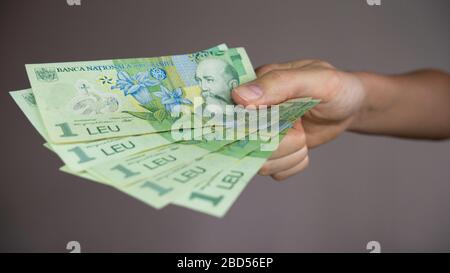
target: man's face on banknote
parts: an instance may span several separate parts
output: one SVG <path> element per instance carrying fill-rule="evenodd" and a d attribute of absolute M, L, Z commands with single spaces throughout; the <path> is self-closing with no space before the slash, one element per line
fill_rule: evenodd
<path fill-rule="evenodd" d="M 196 80 L 199 84 L 202 90 L 202 94 L 206 104 L 210 104 L 223 105 L 232 104 L 231 95 L 231 90 L 238 86 L 239 80 L 238 75 L 234 68 L 224 60 L 212 57 L 202 60 L 199 64 L 196 71 Z"/>

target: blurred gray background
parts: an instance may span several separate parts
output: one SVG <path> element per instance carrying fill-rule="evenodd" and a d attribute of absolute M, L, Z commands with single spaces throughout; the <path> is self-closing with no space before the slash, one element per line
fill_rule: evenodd
<path fill-rule="evenodd" d="M 225 42 L 230 46 L 245 46 L 255 66 L 267 63 L 306 58 L 320 58 L 346 70 L 369 70 L 384 73 L 399 73 L 428 66 L 450 71 L 449 0 L 381 0 L 381 6 L 371 7 L 363 0 L 292 0 L 288 1 L 240 0 L 141 1 L 137 0 L 83 0 L 80 7 L 69 7 L 64 0 L 35 1 L 23 0 L 1 1 L 0 6 L 0 79 L 1 168 L 0 175 L 0 251 L 64 252 L 67 241 L 78 240 L 84 252 L 112 251 L 161 252 L 311 252 L 366 252 L 366 242 L 377 240 L 385 252 L 450 251 L 450 142 L 413 141 L 384 137 L 345 134 L 336 140 L 311 152 L 311 166 L 304 172 L 282 183 L 263 177 L 255 177 L 223 220 L 173 206 L 158 211 L 111 188 L 58 172 L 61 161 L 42 146 L 43 141 L 8 95 L 8 91 L 30 87 L 23 64 L 30 63 L 105 59 L 127 57 L 155 56 L 190 52 Z"/>

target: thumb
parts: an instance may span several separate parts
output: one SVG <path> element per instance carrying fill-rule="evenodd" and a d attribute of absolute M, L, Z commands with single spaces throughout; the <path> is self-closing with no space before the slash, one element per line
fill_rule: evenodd
<path fill-rule="evenodd" d="M 272 105 L 280 103 L 290 99 L 305 97 L 313 97 L 320 98 L 321 94 L 319 93 L 321 88 L 314 88 L 320 83 L 319 72 L 304 70 L 290 69 L 288 70 L 274 70 L 262 75 L 261 77 L 253 81 L 240 86 L 233 90 L 232 95 L 233 100 L 238 104 L 245 105 Z"/>

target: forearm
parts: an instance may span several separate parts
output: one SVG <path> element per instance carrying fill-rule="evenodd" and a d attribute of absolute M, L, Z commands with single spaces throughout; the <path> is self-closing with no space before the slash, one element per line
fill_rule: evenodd
<path fill-rule="evenodd" d="M 366 73 L 355 73 L 362 83 L 365 96 L 361 109 L 355 116 L 349 128 L 350 131 L 362 133 L 388 135 L 411 138 L 442 139 L 450 138 L 450 75 L 442 72 L 427 70 L 423 70 L 402 75 L 388 76 Z"/>

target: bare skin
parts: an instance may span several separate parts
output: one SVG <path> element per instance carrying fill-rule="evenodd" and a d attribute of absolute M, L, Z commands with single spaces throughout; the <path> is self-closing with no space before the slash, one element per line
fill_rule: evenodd
<path fill-rule="evenodd" d="M 271 157 L 260 170 L 258 174 L 271 176 L 277 180 L 283 180 L 305 169 L 309 163 L 308 150 L 332 140 L 345 131 L 349 131 L 366 134 L 388 135 L 398 137 L 437 140 L 450 139 L 450 74 L 434 70 L 422 70 L 400 75 L 389 76 L 363 72 L 347 72 L 338 70 L 328 63 L 316 60 L 302 60 L 287 63 L 266 65 L 257 70 L 258 79 L 240 86 L 232 91 L 232 97 L 236 103 L 244 105 L 269 105 L 278 104 L 289 99 L 307 97 L 321 99 L 321 103 L 294 124 Z"/>

